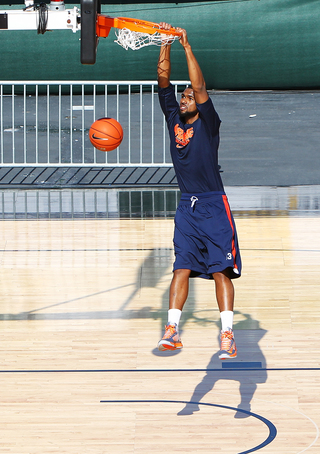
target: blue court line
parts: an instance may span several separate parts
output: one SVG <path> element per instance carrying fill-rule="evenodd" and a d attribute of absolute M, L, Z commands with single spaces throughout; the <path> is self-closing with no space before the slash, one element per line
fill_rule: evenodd
<path fill-rule="evenodd" d="M 3 373 L 133 373 L 156 372 L 213 372 L 220 372 L 245 371 L 270 371 L 268 372 L 277 371 L 320 371 L 320 367 L 312 368 L 313 367 L 299 368 L 238 368 L 240 367 L 233 368 L 229 367 L 225 369 L 217 368 L 182 369 L 100 369 L 89 369 L 85 370 L 81 369 L 77 370 L 76 369 L 70 370 L 66 369 L 48 370 L 43 369 L 39 370 L 0 370 L 0 374 Z"/>
<path fill-rule="evenodd" d="M 262 363 L 260 362 L 237 362 L 231 361 L 233 362 L 222 362 L 222 369 L 228 369 L 232 368 L 236 369 L 241 368 L 241 369 L 246 368 L 250 368 L 250 369 L 254 368 L 258 368 L 262 369 Z"/>
<path fill-rule="evenodd" d="M 249 411 L 233 407 L 218 404 L 214 404 L 202 402 L 186 401 L 164 400 L 101 400 L 100 403 L 171 403 L 186 404 L 184 405 L 191 404 L 202 405 L 221 408 L 231 410 L 237 412 L 241 412 L 248 415 L 260 420 L 267 426 L 269 430 L 269 434 L 267 438 L 263 442 L 257 446 L 245 451 L 240 452 L 237 454 L 248 454 L 252 452 L 256 451 L 266 446 L 272 442 L 275 438 L 277 434 L 277 430 L 273 423 L 260 415 L 253 413 Z"/>

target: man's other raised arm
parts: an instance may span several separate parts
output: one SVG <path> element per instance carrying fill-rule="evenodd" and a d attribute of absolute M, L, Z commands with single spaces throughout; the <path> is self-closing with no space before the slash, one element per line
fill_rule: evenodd
<path fill-rule="evenodd" d="M 171 48 L 171 44 L 165 44 L 165 43 L 161 45 L 157 68 L 158 82 L 159 87 L 164 88 L 168 87 L 170 83 L 171 65 L 170 56 Z M 160 27 L 164 29 L 170 29 L 171 25 L 160 21 Z"/>
<path fill-rule="evenodd" d="M 207 101 L 209 97 L 206 88 L 206 86 L 202 71 L 194 55 L 190 44 L 189 44 L 186 30 L 180 28 L 176 28 L 177 31 L 181 31 L 182 35 L 180 39 L 180 42 L 184 49 L 188 66 L 189 78 L 194 92 L 195 100 L 199 105 Z"/>

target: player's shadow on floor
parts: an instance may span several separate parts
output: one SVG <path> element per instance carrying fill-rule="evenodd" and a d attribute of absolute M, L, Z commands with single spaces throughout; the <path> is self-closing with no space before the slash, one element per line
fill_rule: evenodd
<path fill-rule="evenodd" d="M 200 410 L 199 405 L 196 403 L 201 401 L 205 395 L 211 391 L 219 380 L 227 380 L 239 382 L 240 401 L 237 407 L 242 410 L 250 411 L 252 399 L 259 383 L 265 383 L 267 379 L 266 362 L 265 358 L 259 344 L 260 340 L 264 337 L 267 331 L 260 328 L 259 321 L 252 318 L 250 314 L 245 314 L 239 311 L 234 310 L 235 320 L 240 316 L 241 320 L 234 323 L 234 329 L 238 355 L 236 359 L 223 361 L 219 360 L 219 348 L 220 340 L 218 335 L 217 344 L 211 348 L 216 350 L 207 366 L 207 371 L 201 382 L 197 385 L 190 399 L 190 403 L 186 404 L 185 408 L 178 412 L 178 415 L 189 415 Z M 193 320 L 199 324 L 212 325 L 212 329 L 216 329 L 220 332 L 220 320 L 216 321 L 206 318 L 202 318 L 196 308 L 195 298 L 191 296 L 193 292 L 193 281 L 190 279 L 190 287 L 189 296 L 184 309 L 179 327 L 179 331 L 183 341 L 183 329 L 186 322 Z M 161 332 L 159 336 L 159 340 L 161 339 L 164 327 L 167 323 L 167 314 L 170 288 L 167 288 L 162 297 L 161 324 Z M 250 369 L 250 363 L 258 363 L 260 367 L 254 367 L 255 370 L 230 370 L 221 368 L 224 361 L 232 364 L 233 361 L 246 363 L 248 368 Z M 160 352 L 156 347 L 152 352 L 155 355 L 160 357 L 173 356 L 179 354 L 182 350 Z M 235 412 L 235 418 L 245 418 L 250 415 L 241 411 Z M 217 304 L 212 300 L 213 309 L 219 311 L 213 304 Z"/>
<path fill-rule="evenodd" d="M 267 331 L 259 328 L 259 323 L 255 321 L 247 314 L 241 314 L 246 316 L 246 320 L 235 324 L 234 327 L 235 338 L 238 351 L 238 355 L 236 359 L 224 361 L 219 360 L 218 351 L 213 354 L 207 367 L 207 371 L 201 382 L 196 386 L 190 400 L 182 410 L 178 412 L 178 416 L 189 415 L 200 410 L 198 403 L 211 391 L 219 380 L 225 380 L 239 382 L 240 402 L 236 408 L 250 412 L 251 408 L 251 401 L 259 383 L 265 383 L 267 379 L 266 361 L 262 351 L 259 345 L 259 341 L 263 338 Z M 223 363 L 228 362 L 232 367 L 232 362 L 243 363 L 243 368 L 248 370 L 235 370 L 223 369 Z M 246 418 L 251 415 L 238 410 L 233 417 L 238 418 Z M 256 329 L 241 329 L 242 324 L 256 325 Z M 250 370 L 251 363 L 255 363 L 253 368 Z M 235 311 L 235 314 L 240 313 Z"/>

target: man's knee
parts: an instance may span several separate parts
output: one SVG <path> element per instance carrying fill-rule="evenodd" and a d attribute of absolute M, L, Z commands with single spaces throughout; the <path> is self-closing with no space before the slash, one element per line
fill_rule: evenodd
<path fill-rule="evenodd" d="M 184 269 L 177 269 L 173 271 L 174 278 L 179 279 L 188 279 L 190 275 L 191 271 L 192 270 Z"/>
<path fill-rule="evenodd" d="M 214 279 L 216 282 L 220 282 L 231 281 L 231 275 L 230 268 L 226 268 L 226 269 L 220 272 L 213 273 L 212 275 Z"/>

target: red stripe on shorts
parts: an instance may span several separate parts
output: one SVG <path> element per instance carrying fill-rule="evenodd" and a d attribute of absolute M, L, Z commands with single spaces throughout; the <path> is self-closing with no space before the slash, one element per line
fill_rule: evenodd
<path fill-rule="evenodd" d="M 232 239 L 232 253 L 234 260 L 234 268 L 237 269 L 238 269 L 235 258 L 236 258 L 236 252 L 234 236 L 234 227 L 232 219 L 231 211 L 228 200 L 226 195 L 222 195 L 223 200 L 227 214 L 233 234 Z"/>

